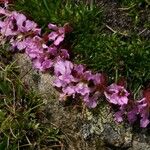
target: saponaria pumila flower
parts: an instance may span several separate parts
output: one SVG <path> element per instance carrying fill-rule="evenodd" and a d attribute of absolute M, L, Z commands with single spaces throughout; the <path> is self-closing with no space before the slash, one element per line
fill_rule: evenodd
<path fill-rule="evenodd" d="M 102 95 L 102 88 L 99 87 L 104 87 L 103 86 L 104 78 L 102 74 L 92 74 L 92 72 L 85 69 L 86 68 L 82 65 L 78 65 L 74 64 L 69 61 L 65 60 L 60 60 L 54 64 L 54 70 L 56 78 L 54 82 L 54 85 L 59 88 L 62 88 L 63 93 L 61 95 L 61 99 L 65 100 L 66 98 L 71 96 L 74 98 L 79 98 L 79 97 L 84 100 L 83 101 L 88 107 L 93 108 L 97 106 L 98 100 Z M 99 91 L 98 89 L 99 88 Z"/>
<path fill-rule="evenodd" d="M 118 85 L 114 83 L 112 84 L 111 85 L 107 87 L 106 91 L 104 93 L 108 101 L 113 104 L 119 105 L 123 105 L 128 103 L 128 98 L 129 94 L 126 89 L 122 86 Z"/>
<path fill-rule="evenodd" d="M 117 111 L 114 115 L 116 121 L 118 122 L 122 122 L 124 117 L 126 117 L 130 124 L 136 123 L 135 122 L 139 117 L 140 119 L 140 125 L 143 129 L 144 128 L 148 126 L 150 122 L 149 118 L 150 104 L 150 89 L 148 88 L 143 91 L 143 98 L 142 98 L 139 100 L 129 100 L 129 104 L 125 104 L 121 106 L 120 105 L 119 111 Z"/>

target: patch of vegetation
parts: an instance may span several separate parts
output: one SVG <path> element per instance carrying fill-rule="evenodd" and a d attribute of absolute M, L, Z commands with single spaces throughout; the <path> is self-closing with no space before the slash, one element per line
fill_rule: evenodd
<path fill-rule="evenodd" d="M 51 124 L 50 120 L 48 121 L 47 117 L 48 117 L 46 112 L 44 109 L 44 105 L 45 105 L 39 95 L 36 93 L 26 85 L 23 84 L 19 78 L 18 73 L 18 68 L 14 62 L 8 62 L 8 58 L 10 58 L 10 53 L 6 51 L 7 47 L 1 48 L 0 53 L 0 110 L 0 149 L 3 150 L 7 149 L 8 150 L 27 150 L 34 149 L 38 150 L 45 149 L 61 149 L 63 140 L 61 135 L 62 135 L 58 128 Z"/>
<path fill-rule="evenodd" d="M 86 4 L 82 1 L 80 2 L 76 2 L 72 0 L 52 0 L 54 1 L 48 0 L 33 0 L 29 1 L 27 0 L 19 1 L 21 0 L 16 0 L 14 4 L 12 6 L 13 9 L 18 10 L 24 13 L 35 21 L 42 27 L 47 27 L 48 23 L 54 23 L 62 25 L 67 22 L 68 22 L 74 26 L 75 26 L 85 17 L 84 21 L 87 21 L 88 18 L 87 17 L 90 12 L 91 16 L 96 17 L 94 16 L 97 15 L 92 13 L 97 13 L 102 10 L 97 9 L 96 11 L 96 7 L 95 7 L 92 2 L 90 5 Z M 86 24 L 86 22 L 83 23 Z"/>
<path fill-rule="evenodd" d="M 48 0 L 31 0 L 30 2 L 27 0 L 19 1 L 19 0 L 15 2 L 13 9 L 14 8 L 20 10 L 29 15 L 32 19 L 36 21 L 44 28 L 50 22 L 59 24 L 63 25 L 64 23 L 68 22 L 73 26 L 73 31 L 70 35 L 66 40 L 71 46 L 70 51 L 74 52 L 73 53 L 73 60 L 77 63 L 85 63 L 91 69 L 95 71 L 103 72 L 107 73 L 111 80 L 116 81 L 122 76 L 128 79 L 128 87 L 134 91 L 150 80 L 150 63 L 149 59 L 150 55 L 150 46 L 149 36 L 147 30 L 149 30 L 150 24 L 149 16 L 150 12 L 148 0 L 127 0 L 117 1 L 117 7 L 115 11 L 122 11 L 123 15 L 131 18 L 131 24 L 128 25 L 129 30 L 127 32 L 123 30 L 123 32 L 119 26 L 120 30 L 116 30 L 111 28 L 111 24 L 113 27 L 113 18 L 104 18 L 108 13 L 105 7 L 106 3 L 102 1 L 105 5 L 96 5 L 98 2 L 91 0 L 88 4 L 83 2 L 77 2 L 69 0 L 65 1 L 57 0 L 52 1 Z M 107 19 L 112 20 L 112 25 L 110 22 L 110 28 L 107 24 Z M 112 11 L 113 14 L 113 8 Z"/>
<path fill-rule="evenodd" d="M 150 72 L 148 71 L 150 68 L 150 62 L 148 58 L 150 57 L 150 51 L 149 42 L 141 39 L 136 38 L 132 38 L 132 41 L 128 40 L 126 41 L 122 36 L 122 38 L 115 34 L 111 35 L 102 34 L 98 37 L 100 38 L 95 38 L 96 35 L 87 35 L 87 34 L 83 37 L 88 37 L 83 40 L 82 47 L 78 43 L 75 47 L 75 49 L 77 54 L 82 51 L 81 55 L 77 55 L 80 57 L 76 57 L 77 61 L 80 61 L 82 63 L 88 64 L 89 67 L 97 71 L 100 71 L 107 72 L 108 76 L 109 76 L 114 80 L 115 77 L 116 82 L 120 75 L 121 76 L 125 77 L 128 79 L 129 83 L 130 84 L 134 85 L 134 83 L 142 84 L 150 79 Z M 93 45 L 90 45 L 90 43 L 93 44 Z M 93 47 L 94 44 L 95 47 Z M 82 48 L 84 47 L 85 49 Z"/>

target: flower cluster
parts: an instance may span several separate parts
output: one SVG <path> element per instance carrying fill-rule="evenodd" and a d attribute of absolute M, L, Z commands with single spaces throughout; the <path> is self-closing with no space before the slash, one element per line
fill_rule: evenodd
<path fill-rule="evenodd" d="M 140 126 L 144 128 L 147 127 L 150 122 L 149 117 L 149 111 L 150 107 L 148 103 L 150 102 L 148 102 L 149 100 L 145 97 L 140 100 L 136 101 L 130 101 L 128 105 L 124 105 L 120 106 L 119 111 L 116 112 L 114 116 L 115 116 L 115 120 L 118 122 L 122 122 L 123 121 L 123 117 L 127 116 L 127 118 L 130 124 L 133 124 L 137 119 L 139 115 L 140 119 Z"/>
<path fill-rule="evenodd" d="M 86 70 L 86 68 L 82 65 L 73 64 L 73 63 L 67 60 L 63 60 L 61 59 L 55 63 L 54 66 L 54 71 L 56 78 L 55 82 L 54 80 L 54 85 L 57 87 L 62 89 L 61 99 L 65 99 L 64 100 L 68 97 L 72 96 L 74 98 L 79 96 L 88 107 L 93 108 L 97 106 L 98 100 L 102 95 L 104 88 L 105 82 L 104 75 L 100 74 L 101 73 L 94 74 L 93 75 L 91 71 Z"/>
<path fill-rule="evenodd" d="M 2 16 L 0 22 L 0 32 L 1 44 L 9 42 L 13 51 L 25 52 L 33 62 L 33 66 L 40 71 L 50 71 L 55 75 L 54 86 L 56 87 L 61 91 L 60 96 L 60 100 L 65 100 L 69 97 L 76 99 L 81 99 L 87 107 L 92 108 L 96 107 L 99 102 L 101 97 L 105 97 L 109 103 L 113 105 L 117 105 L 119 109 L 115 114 L 115 120 L 120 123 L 126 117 L 130 123 L 134 123 L 139 115 L 141 119 L 140 122 L 142 127 L 146 127 L 150 121 L 149 122 L 150 91 L 148 90 L 143 94 L 143 98 L 139 101 L 131 100 L 131 94 L 126 90 L 125 85 L 114 83 L 108 86 L 107 83 L 107 78 L 104 74 L 100 73 L 94 73 L 86 68 L 84 65 L 78 64 L 71 62 L 68 50 L 64 49 L 63 44 L 66 34 L 72 30 L 67 23 L 63 27 L 59 27 L 53 24 L 48 25 L 50 32 L 46 34 L 41 34 L 41 30 L 36 23 L 26 18 L 26 16 L 22 14 L 15 11 L 11 12 L 1 7 L 0 10 L 0 16 Z"/>

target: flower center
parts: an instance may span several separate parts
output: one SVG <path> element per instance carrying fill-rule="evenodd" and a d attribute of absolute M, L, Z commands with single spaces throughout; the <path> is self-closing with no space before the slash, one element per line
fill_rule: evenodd
<path fill-rule="evenodd" d="M 123 89 L 119 91 L 118 94 L 119 97 L 125 96 L 125 91 Z"/>

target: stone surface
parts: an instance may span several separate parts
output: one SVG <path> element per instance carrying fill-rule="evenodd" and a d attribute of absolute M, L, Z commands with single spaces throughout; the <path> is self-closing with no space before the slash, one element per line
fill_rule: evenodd
<path fill-rule="evenodd" d="M 49 121 L 57 127 L 63 132 L 66 143 L 64 150 L 150 150 L 150 138 L 148 134 L 149 130 L 147 129 L 141 129 L 137 127 L 133 128 L 129 125 L 124 123 L 120 124 L 116 124 L 113 119 L 112 109 L 107 103 L 103 102 L 96 108 L 91 110 L 84 108 L 78 109 L 71 105 L 65 105 L 58 101 L 58 93 L 52 85 L 53 79 L 54 77 L 47 73 L 40 73 L 32 68 L 31 62 L 25 54 L 17 54 L 14 58 L 17 62 L 20 67 L 20 76 L 25 84 L 29 86 L 39 93 L 43 97 L 43 101 L 47 104 L 45 110 L 49 117 Z"/>

